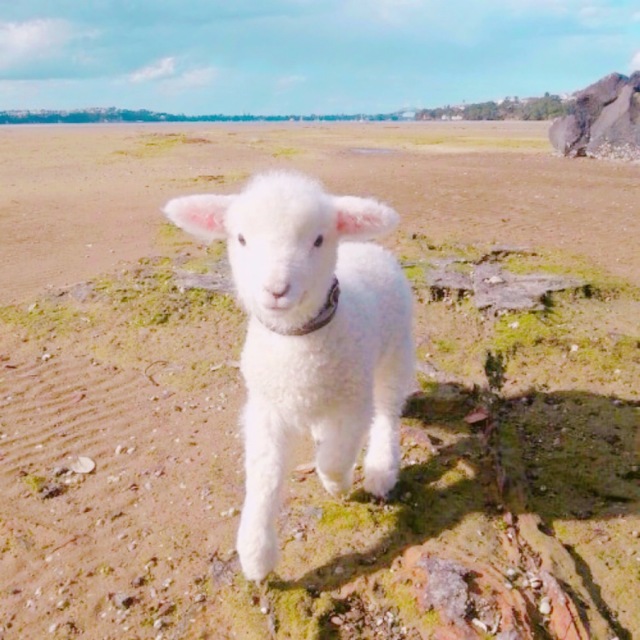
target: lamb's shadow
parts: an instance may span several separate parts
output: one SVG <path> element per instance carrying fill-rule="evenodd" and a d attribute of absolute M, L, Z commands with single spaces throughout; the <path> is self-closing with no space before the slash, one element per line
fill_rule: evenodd
<path fill-rule="evenodd" d="M 280 589 L 307 588 L 313 593 L 336 589 L 358 577 L 386 568 L 409 547 L 422 543 L 453 527 L 474 512 L 498 516 L 503 507 L 514 512 L 536 513 L 549 525 L 561 520 L 606 519 L 640 511 L 640 433 L 637 402 L 630 402 L 580 391 L 553 392 L 532 391 L 500 403 L 495 422 L 496 428 L 489 445 L 482 432 L 473 430 L 461 419 L 469 405 L 459 407 L 457 418 L 445 421 L 456 441 L 439 448 L 424 461 L 404 466 L 397 486 L 388 502 L 397 513 L 394 528 L 376 544 L 366 550 L 337 556 L 321 566 L 314 568 L 296 580 L 274 582 L 273 586 Z M 496 481 L 496 454 L 500 457 L 511 480 L 521 483 L 520 501 L 511 501 L 508 492 L 499 491 Z M 442 416 L 434 415 L 420 405 L 411 415 L 414 424 L 428 434 L 438 423 L 442 429 Z M 461 466 L 470 471 L 467 475 L 459 474 L 456 482 L 446 482 L 445 475 Z M 586 582 L 590 582 L 587 565 L 576 556 L 576 563 Z M 349 499 L 362 502 L 372 500 L 363 491 L 357 491 Z M 601 600 L 598 588 L 591 580 L 594 600 Z"/>
<path fill-rule="evenodd" d="M 488 452 L 480 452 L 477 440 L 461 418 L 473 405 L 472 398 L 461 395 L 460 404 L 451 408 L 455 418 L 448 415 L 445 427 L 440 410 L 430 410 L 428 401 L 421 400 L 410 404 L 405 414 L 413 422 L 409 433 L 403 428 L 404 449 L 421 449 L 423 460 L 416 462 L 411 459 L 403 464 L 397 485 L 383 505 L 361 489 L 354 491 L 344 506 L 349 510 L 349 502 L 377 504 L 381 510 L 386 504 L 394 510 L 395 527 L 375 545 L 364 550 L 337 556 L 321 566 L 316 567 L 294 581 L 276 581 L 273 586 L 284 589 L 306 587 L 313 593 L 336 589 L 359 575 L 367 575 L 389 566 L 406 547 L 419 544 L 453 526 L 472 511 L 497 511 L 496 493 L 485 476 L 483 479 L 462 477 L 453 483 L 442 482 L 446 473 L 453 470 L 463 460 L 474 476 L 491 468 Z M 452 436 L 453 442 L 444 446 L 438 436 L 427 429 L 438 423 L 439 434 L 444 427 Z"/>

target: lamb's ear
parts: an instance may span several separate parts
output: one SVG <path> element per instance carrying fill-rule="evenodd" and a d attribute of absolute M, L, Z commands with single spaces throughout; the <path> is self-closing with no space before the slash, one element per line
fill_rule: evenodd
<path fill-rule="evenodd" d="M 372 199 L 349 196 L 335 196 L 332 201 L 336 211 L 336 224 L 339 236 L 349 239 L 367 240 L 384 234 L 394 229 L 399 221 L 399 216 L 393 209 L 384 204 Z"/>
<path fill-rule="evenodd" d="M 185 196 L 170 200 L 165 206 L 162 211 L 173 223 L 199 239 L 208 243 L 214 240 L 224 239 L 226 235 L 224 224 L 224 219 L 227 211 L 236 196 L 228 195 L 205 194 Z"/>

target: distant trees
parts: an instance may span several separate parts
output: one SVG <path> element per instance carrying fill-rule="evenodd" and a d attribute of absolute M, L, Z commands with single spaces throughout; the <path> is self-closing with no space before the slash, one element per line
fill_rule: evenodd
<path fill-rule="evenodd" d="M 44 124 L 63 123 L 146 122 L 180 122 L 203 121 L 212 122 L 301 121 L 396 121 L 406 119 L 402 112 L 379 114 L 283 115 L 262 116 L 249 114 L 235 115 L 216 114 L 212 115 L 190 116 L 149 111 L 144 109 L 138 110 L 121 109 L 111 107 L 61 111 L 40 110 L 36 111 L 0 111 L 0 124 L 40 123 Z M 543 97 L 521 100 L 517 97 L 507 98 L 500 102 L 491 101 L 418 110 L 415 116 L 415 120 L 546 120 L 569 114 L 573 108 L 573 102 L 563 101 L 559 96 L 546 93 Z"/>
<path fill-rule="evenodd" d="M 562 102 L 559 96 L 551 95 L 547 92 L 543 97 L 532 100 L 525 105 L 523 115 L 523 120 L 547 120 L 566 115 L 569 111 L 568 105 Z"/>
<path fill-rule="evenodd" d="M 423 109 L 417 112 L 416 119 L 421 120 L 446 120 L 453 119 L 476 120 L 548 120 L 569 114 L 574 106 L 572 101 L 563 101 L 559 96 L 546 93 L 543 97 L 521 100 L 517 97 L 512 98 L 508 97 L 499 103 L 492 101 L 460 105 L 453 107 L 449 106 L 435 109 Z"/>
<path fill-rule="evenodd" d="M 496 120 L 501 119 L 497 103 L 491 101 L 468 105 L 463 109 L 463 117 L 467 120 Z"/>
<path fill-rule="evenodd" d="M 64 123 L 73 124 L 96 123 L 159 122 L 194 122 L 198 121 L 213 122 L 248 122 L 269 121 L 273 122 L 294 121 L 321 121 L 402 120 L 401 113 L 371 115 L 359 114 L 301 115 L 271 115 L 265 116 L 248 114 L 234 115 L 215 114 L 211 115 L 189 116 L 182 114 L 174 114 L 144 110 L 137 110 L 119 109 L 111 107 L 63 111 L 59 110 L 17 111 L 0 111 L 0 124 L 49 124 Z"/>

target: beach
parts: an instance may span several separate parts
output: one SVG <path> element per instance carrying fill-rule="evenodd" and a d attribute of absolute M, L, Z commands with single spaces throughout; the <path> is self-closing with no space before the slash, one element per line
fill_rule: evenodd
<path fill-rule="evenodd" d="M 548 122 L 459 122 L 42 125 L 0 128 L 0 638 L 288 638 L 319 637 L 426 638 L 447 627 L 419 598 L 420 554 L 454 559 L 475 575 L 492 617 L 523 610 L 532 637 L 558 637 L 562 620 L 591 629 L 594 637 L 640 635 L 639 341 L 640 337 L 640 165 L 555 156 L 547 139 Z M 386 505 L 364 498 L 358 468 L 353 498 L 341 503 L 324 494 L 312 471 L 310 444 L 301 444 L 292 468 L 279 526 L 282 545 L 278 576 L 261 589 L 243 581 L 233 549 L 243 492 L 242 444 L 237 423 L 245 394 L 238 366 L 246 320 L 229 292 L 187 288 L 175 283 L 184 273 L 227 276 L 223 246 L 202 247 L 166 222 L 160 209 L 173 196 L 205 192 L 235 193 L 256 171 L 298 170 L 319 178 L 332 193 L 375 197 L 395 207 L 401 218 L 399 229 L 381 242 L 398 256 L 414 288 L 419 377 L 416 408 L 402 420 L 403 470 L 398 494 Z M 452 265 L 465 275 L 493 260 L 515 277 L 539 272 L 570 278 L 573 284 L 541 301 L 539 310 L 487 312 L 473 305 L 473 292 L 435 291 L 427 273 L 436 265 Z M 498 383 L 489 382 L 488 353 L 503 358 L 505 370 Z"/>

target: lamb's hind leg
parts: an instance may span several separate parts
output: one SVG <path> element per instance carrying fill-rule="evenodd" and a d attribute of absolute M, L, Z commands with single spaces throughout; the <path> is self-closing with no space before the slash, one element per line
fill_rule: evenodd
<path fill-rule="evenodd" d="M 374 397 L 375 413 L 371 427 L 364 464 L 364 486 L 366 491 L 380 498 L 385 498 L 397 482 L 401 458 L 399 429 L 400 415 L 413 378 L 413 353 L 407 349 L 405 353 L 396 353 L 376 374 Z"/>
<path fill-rule="evenodd" d="M 363 409 L 357 411 L 345 412 L 340 415 L 316 425 L 312 429 L 313 436 L 316 443 L 316 471 L 325 489 L 332 495 L 336 497 L 345 495 L 349 490 L 353 481 L 353 473 L 357 457 L 362 447 L 367 427 L 371 420 L 371 411 Z"/>

